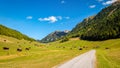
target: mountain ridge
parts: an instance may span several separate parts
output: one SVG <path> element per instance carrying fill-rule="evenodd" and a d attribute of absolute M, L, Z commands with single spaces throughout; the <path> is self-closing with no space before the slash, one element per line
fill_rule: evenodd
<path fill-rule="evenodd" d="M 56 30 L 58 31 L 55 31 L 49 34 L 44 38 L 41 40 L 40 41 L 40 42 L 45 43 L 52 42 L 58 40 L 69 33 L 69 30 L 62 31 Z"/>
<path fill-rule="evenodd" d="M 73 28 L 71 32 L 68 33 L 67 37 L 71 38 L 72 37 L 80 37 L 80 39 L 87 40 L 95 40 L 93 41 L 98 40 L 103 40 L 115 38 L 119 38 L 120 36 L 120 1 L 118 1 L 109 6 L 101 10 L 97 15 L 89 17 L 85 19 L 80 23 L 76 25 L 77 26 Z"/>

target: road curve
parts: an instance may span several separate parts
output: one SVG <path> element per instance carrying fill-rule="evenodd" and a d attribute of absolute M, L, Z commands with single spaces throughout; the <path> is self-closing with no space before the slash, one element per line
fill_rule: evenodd
<path fill-rule="evenodd" d="M 79 56 L 78 56 L 67 62 L 58 66 L 52 68 L 95 68 L 96 64 L 95 65 L 96 57 L 95 55 L 96 51 L 95 50 L 91 50 L 91 51 L 85 53 Z"/>

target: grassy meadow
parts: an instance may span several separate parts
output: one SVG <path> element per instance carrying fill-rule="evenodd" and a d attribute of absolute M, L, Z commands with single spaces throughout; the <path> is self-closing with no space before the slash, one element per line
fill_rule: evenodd
<path fill-rule="evenodd" d="M 51 68 L 55 66 L 65 62 L 79 55 L 92 49 L 96 49 L 97 53 L 96 52 L 97 59 L 97 63 L 96 61 L 97 67 L 98 68 L 120 68 L 120 43 L 120 39 L 114 39 L 103 41 L 87 41 L 76 39 L 71 39 L 68 41 L 63 43 L 59 43 L 59 41 L 46 44 L 42 44 L 37 42 L 32 42 L 24 40 L 18 40 L 14 38 L 4 36 L 0 36 L 0 68 L 34 68 Z M 4 50 L 3 47 L 9 47 L 9 50 Z M 17 48 L 21 48 L 22 50 L 21 52 L 17 51 Z M 30 46 L 30 50 L 25 50 L 25 48 L 29 48 Z M 81 48 L 82 48 L 82 50 L 78 50 Z"/>
<path fill-rule="evenodd" d="M 48 47 L 46 43 L 46 46 L 45 44 L 41 44 L 37 42 L 32 42 L 24 40 L 19 40 L 9 37 L 4 36 L 0 36 L 0 68 L 31 68 L 35 67 L 36 68 L 50 68 L 56 65 L 64 62 L 71 59 L 72 58 L 82 53 L 86 52 L 86 50 L 81 51 L 77 50 L 64 49 L 60 48 Z M 9 50 L 4 50 L 3 47 L 9 47 Z M 17 51 L 17 48 L 21 48 L 22 50 L 21 52 Z M 27 48 L 30 47 L 30 50 L 25 50 L 25 48 Z M 4 41 L 5 40 L 7 41 Z"/>

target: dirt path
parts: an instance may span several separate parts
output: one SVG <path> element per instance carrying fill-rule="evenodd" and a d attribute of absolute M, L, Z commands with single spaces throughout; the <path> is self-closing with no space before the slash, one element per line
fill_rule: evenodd
<path fill-rule="evenodd" d="M 96 63 L 95 65 L 96 57 L 95 55 L 96 51 L 95 50 L 91 50 L 91 51 L 85 53 L 81 55 L 76 57 L 69 61 L 65 63 L 55 67 L 53 68 L 95 68 Z"/>

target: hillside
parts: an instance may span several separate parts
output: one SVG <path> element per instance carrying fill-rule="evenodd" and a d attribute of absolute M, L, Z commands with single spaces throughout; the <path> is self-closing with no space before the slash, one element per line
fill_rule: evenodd
<path fill-rule="evenodd" d="M 55 41 L 59 39 L 67 34 L 68 34 L 69 31 L 67 30 L 63 31 L 56 31 L 51 33 L 41 40 L 41 42 L 46 43 Z"/>
<path fill-rule="evenodd" d="M 31 38 L 30 38 L 27 36 L 23 34 L 18 31 L 14 30 L 2 25 L 0 25 L 0 35 L 3 35 L 16 38 L 19 39 L 23 39 L 31 41 L 35 40 Z"/>
<path fill-rule="evenodd" d="M 85 19 L 74 28 L 67 36 L 68 37 L 80 37 L 80 39 L 91 40 L 103 40 L 115 38 L 120 38 L 120 2 L 118 1 L 109 6 L 101 10 L 97 15 L 93 16 L 90 17 Z"/>

